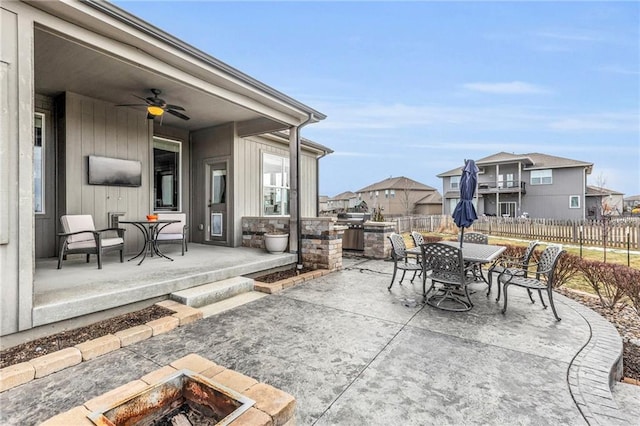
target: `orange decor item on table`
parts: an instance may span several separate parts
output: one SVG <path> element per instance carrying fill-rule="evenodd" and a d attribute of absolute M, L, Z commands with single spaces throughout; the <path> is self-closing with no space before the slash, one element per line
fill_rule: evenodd
<path fill-rule="evenodd" d="M 156 221 L 158 219 L 158 215 L 154 214 L 149 214 L 151 215 L 147 215 L 146 217 L 148 221 Z"/>

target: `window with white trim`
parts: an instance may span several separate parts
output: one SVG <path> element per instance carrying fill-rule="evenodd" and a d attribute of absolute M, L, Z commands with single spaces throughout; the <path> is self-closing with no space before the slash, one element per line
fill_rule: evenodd
<path fill-rule="evenodd" d="M 34 137 L 33 160 L 34 190 L 34 212 L 37 214 L 45 214 L 45 184 L 44 180 L 45 172 L 45 157 L 44 152 L 45 146 L 44 127 L 45 129 L 44 122 L 45 118 L 44 114 L 36 113 L 34 117 Z"/>
<path fill-rule="evenodd" d="M 580 208 L 580 196 L 578 195 L 573 195 L 569 196 L 569 208 L 573 209 L 578 208 Z"/>
<path fill-rule="evenodd" d="M 262 175 L 263 177 L 263 215 L 268 216 L 284 216 L 289 215 L 289 192 L 290 188 L 289 175 L 289 160 L 288 158 L 267 153 L 263 153 Z"/>
<path fill-rule="evenodd" d="M 459 189 L 459 184 L 461 176 L 451 176 L 450 179 L 450 189 Z"/>
<path fill-rule="evenodd" d="M 157 137 L 153 137 L 153 144 L 154 190 L 154 211 L 180 211 L 181 195 L 181 142 Z"/>
<path fill-rule="evenodd" d="M 530 184 L 533 185 L 552 184 L 552 169 L 545 169 L 543 170 L 532 170 L 530 177 Z"/>

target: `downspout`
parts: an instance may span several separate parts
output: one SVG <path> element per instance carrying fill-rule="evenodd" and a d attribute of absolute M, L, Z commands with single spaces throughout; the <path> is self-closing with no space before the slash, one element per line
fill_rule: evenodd
<path fill-rule="evenodd" d="M 297 126 L 296 137 L 296 202 L 297 206 L 296 211 L 296 218 L 297 258 L 297 262 L 296 269 L 300 270 L 303 268 L 302 253 L 301 213 L 300 172 L 301 143 L 300 140 L 300 129 L 315 120 L 313 113 L 310 113 L 306 121 Z"/>

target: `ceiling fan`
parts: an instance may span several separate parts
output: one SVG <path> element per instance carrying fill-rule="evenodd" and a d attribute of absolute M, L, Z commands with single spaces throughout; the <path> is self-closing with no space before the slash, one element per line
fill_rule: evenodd
<path fill-rule="evenodd" d="M 145 102 L 145 104 L 134 104 L 118 105 L 121 106 L 147 106 L 147 119 L 153 119 L 156 117 L 161 116 L 166 112 L 184 120 L 188 120 L 191 118 L 178 111 L 185 111 L 185 109 L 181 106 L 169 104 L 163 99 L 158 96 L 163 92 L 159 89 L 152 88 L 150 90 L 154 96 L 149 96 L 145 98 L 138 96 L 134 94 L 135 97 Z"/>

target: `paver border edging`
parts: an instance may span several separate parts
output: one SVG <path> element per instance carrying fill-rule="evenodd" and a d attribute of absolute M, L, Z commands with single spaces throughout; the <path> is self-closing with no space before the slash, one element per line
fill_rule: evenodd
<path fill-rule="evenodd" d="M 271 283 L 267 283 L 254 280 L 254 290 L 265 293 L 272 294 L 279 292 L 285 289 L 299 284 L 331 273 L 333 271 L 326 269 L 319 269 L 303 273 L 294 277 L 288 278 Z"/>
<path fill-rule="evenodd" d="M 174 312 L 173 314 L 147 323 L 94 339 L 24 362 L 0 369 L 0 393 L 31 381 L 116 350 L 134 343 L 145 340 L 153 336 L 164 333 L 202 318 L 204 314 L 199 309 L 184 305 L 172 300 L 165 300 L 154 304 L 166 308 Z"/>
<path fill-rule="evenodd" d="M 595 311 L 561 294 L 564 303 L 584 318 L 590 328 L 590 336 L 588 340 L 571 361 L 567 373 L 567 380 L 572 397 L 582 415 L 589 425 L 629 425 L 630 421 L 620 409 L 612 394 L 611 389 L 623 376 L 623 348 L 622 339 L 614 326 Z"/>

